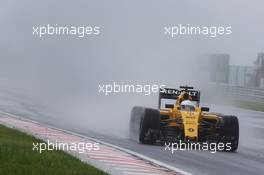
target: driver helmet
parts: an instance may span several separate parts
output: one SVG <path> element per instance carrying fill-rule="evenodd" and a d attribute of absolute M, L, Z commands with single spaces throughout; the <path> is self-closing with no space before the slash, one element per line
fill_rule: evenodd
<path fill-rule="evenodd" d="M 183 100 L 185 101 L 182 101 L 180 105 L 182 111 L 183 110 L 194 111 L 195 109 L 195 105 L 192 101 L 188 100 Z"/>

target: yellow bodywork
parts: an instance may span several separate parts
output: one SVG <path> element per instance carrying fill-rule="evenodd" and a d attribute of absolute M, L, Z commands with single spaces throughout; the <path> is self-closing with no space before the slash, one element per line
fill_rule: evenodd
<path fill-rule="evenodd" d="M 188 139 L 196 140 L 198 137 L 198 124 L 201 111 L 181 111 L 181 114 L 183 121 L 184 128 L 185 138 L 190 138 Z"/>
<path fill-rule="evenodd" d="M 180 95 L 176 102 L 176 103 L 172 109 L 160 109 L 160 115 L 168 116 L 168 118 L 162 121 L 167 123 L 167 125 L 163 127 L 183 127 L 184 134 L 184 138 L 187 140 L 198 140 L 198 135 L 200 126 L 199 124 L 202 119 L 215 120 L 215 122 L 220 122 L 219 118 L 215 114 L 211 114 L 207 112 L 203 112 L 199 106 L 195 107 L 195 110 L 191 111 L 181 110 L 180 108 L 180 104 L 182 95 Z"/>

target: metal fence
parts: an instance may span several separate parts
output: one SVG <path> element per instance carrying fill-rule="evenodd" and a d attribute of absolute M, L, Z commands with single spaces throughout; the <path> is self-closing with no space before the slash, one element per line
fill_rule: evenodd
<path fill-rule="evenodd" d="M 251 101 L 261 102 L 264 103 L 264 89 L 253 88 L 249 87 L 245 87 L 232 85 L 224 84 L 215 84 L 213 85 L 214 91 L 222 92 L 223 94 L 223 95 L 232 97 L 233 98 L 238 100 Z"/>
<path fill-rule="evenodd" d="M 256 73 L 253 67 L 245 66 L 229 66 L 229 84 L 234 86 L 251 87 L 256 87 Z"/>

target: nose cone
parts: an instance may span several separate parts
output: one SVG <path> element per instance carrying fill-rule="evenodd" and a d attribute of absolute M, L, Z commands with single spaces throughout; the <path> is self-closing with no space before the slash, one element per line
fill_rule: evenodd
<path fill-rule="evenodd" d="M 198 126 L 199 116 L 199 112 L 191 111 L 181 111 L 184 127 L 185 138 L 187 138 L 193 140 L 197 140 L 198 138 Z"/>

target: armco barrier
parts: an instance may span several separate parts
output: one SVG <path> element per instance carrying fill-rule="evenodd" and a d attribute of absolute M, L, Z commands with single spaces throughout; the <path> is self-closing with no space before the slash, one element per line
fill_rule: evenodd
<path fill-rule="evenodd" d="M 231 96 L 231 97 L 239 100 L 252 101 L 260 102 L 264 103 L 264 89 L 261 89 L 249 87 L 244 87 L 231 85 L 225 84 L 211 84 L 209 90 L 209 91 L 220 92 L 223 94 L 221 95 Z"/>

